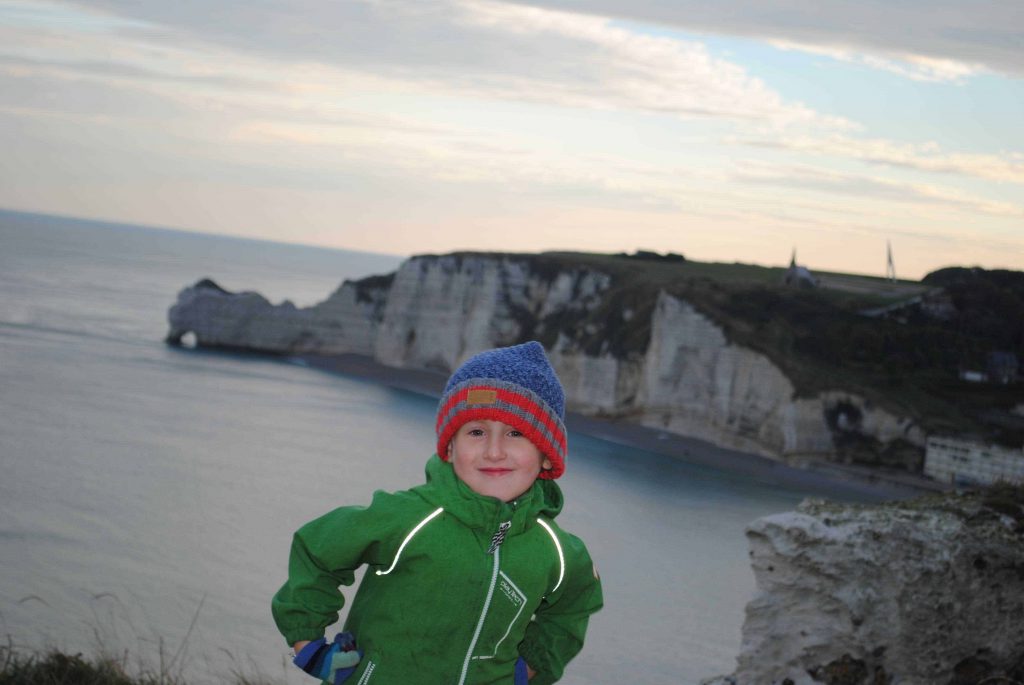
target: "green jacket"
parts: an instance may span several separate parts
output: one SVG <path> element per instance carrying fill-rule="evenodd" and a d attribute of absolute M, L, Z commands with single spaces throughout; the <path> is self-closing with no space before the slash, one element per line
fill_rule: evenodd
<path fill-rule="evenodd" d="M 394 493 L 376 492 L 370 505 L 339 508 L 303 526 L 293 537 L 288 580 L 272 600 L 273 615 L 288 644 L 322 637 L 327 626 L 335 622 L 344 601 L 338 586 L 353 584 L 355 568 L 368 566 L 344 626 L 353 633 L 364 655 L 358 670 L 347 682 L 357 685 L 511 685 L 516 658 L 522 655 L 537 674 L 530 685 L 555 683 L 582 646 L 589 616 L 602 607 L 602 592 L 596 570 L 582 541 L 559 528 L 553 521 L 564 504 L 560 488 L 554 481 L 538 479 L 527 493 L 510 503 L 477 494 L 457 478 L 450 464 L 433 455 L 427 464 L 427 484 Z M 490 552 L 495 535 L 505 522 L 509 523 L 503 542 Z"/>

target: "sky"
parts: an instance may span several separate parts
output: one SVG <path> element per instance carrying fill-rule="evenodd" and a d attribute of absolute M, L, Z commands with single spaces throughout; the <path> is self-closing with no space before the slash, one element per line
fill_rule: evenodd
<path fill-rule="evenodd" d="M 915 280 L 944 265 L 1024 269 L 1024 2 L 1017 0 L 772 0 L 630 0 L 555 0 L 545 3 L 481 0 L 102 0 L 85 2 L 0 0 L 0 208 L 13 209 L 402 255 L 468 250 L 676 251 L 693 260 L 785 265 L 793 254 L 810 269 L 884 275 L 889 244 L 898 277 Z"/>

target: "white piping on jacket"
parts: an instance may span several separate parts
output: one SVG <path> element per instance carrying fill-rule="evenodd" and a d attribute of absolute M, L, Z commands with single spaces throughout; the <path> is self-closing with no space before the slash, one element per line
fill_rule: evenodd
<path fill-rule="evenodd" d="M 539 518 L 536 520 L 548 533 L 552 539 L 557 550 L 560 564 L 560 572 L 558 580 L 555 586 L 550 592 L 553 593 L 561 586 L 565 573 L 565 563 L 563 551 L 559 541 L 554 531 L 546 522 Z"/>
<path fill-rule="evenodd" d="M 492 575 L 489 588 L 487 593 L 482 611 L 469 647 L 467 651 L 458 685 L 463 685 L 465 684 L 472 655 L 482 630 L 483 625 L 490 605 L 493 597 L 499 570 L 500 551 L 500 547 L 495 550 L 493 557 L 493 564 Z"/>
<path fill-rule="evenodd" d="M 398 549 L 392 562 L 389 568 L 384 571 L 377 570 L 375 573 L 379 576 L 389 574 L 396 566 L 403 549 L 417 532 L 430 521 L 444 511 L 443 507 L 439 507 L 413 528 L 403 541 Z"/>
<path fill-rule="evenodd" d="M 493 654 L 489 657 L 476 657 L 479 658 L 492 658 L 496 655 L 501 643 L 509 636 L 512 628 L 518 620 L 527 603 L 527 597 L 504 572 L 500 572 L 500 575 L 520 597 L 522 601 L 516 614 L 510 623 L 505 633 L 498 641 L 495 645 Z"/>
<path fill-rule="evenodd" d="M 369 661 L 367 665 L 366 669 L 361 677 L 356 685 L 366 685 L 369 681 L 376 667 L 376 665 L 373 661 Z"/>

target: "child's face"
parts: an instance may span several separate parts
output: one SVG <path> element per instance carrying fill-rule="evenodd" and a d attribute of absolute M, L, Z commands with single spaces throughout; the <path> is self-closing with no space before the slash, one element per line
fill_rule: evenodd
<path fill-rule="evenodd" d="M 514 427 L 498 421 L 488 420 L 469 421 L 459 428 L 449 447 L 449 457 L 457 476 L 476 493 L 497 498 L 507 502 L 517 498 L 532 486 L 542 468 L 551 468 L 550 462 L 544 458 L 536 446 Z"/>

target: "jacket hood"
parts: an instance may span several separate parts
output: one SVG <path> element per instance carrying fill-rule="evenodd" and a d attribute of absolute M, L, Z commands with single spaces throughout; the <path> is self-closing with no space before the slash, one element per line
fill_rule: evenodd
<path fill-rule="evenodd" d="M 537 479 L 528 491 L 512 502 L 503 502 L 496 498 L 478 494 L 458 478 L 451 463 L 443 461 L 435 454 L 428 460 L 425 469 L 427 483 L 412 489 L 431 504 L 442 507 L 469 527 L 493 529 L 498 521 L 513 520 L 512 533 L 532 525 L 538 515 L 553 519 L 561 512 L 564 502 L 560 486 L 552 480 Z"/>

